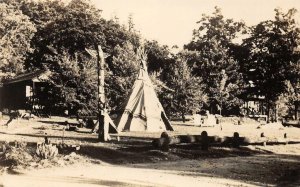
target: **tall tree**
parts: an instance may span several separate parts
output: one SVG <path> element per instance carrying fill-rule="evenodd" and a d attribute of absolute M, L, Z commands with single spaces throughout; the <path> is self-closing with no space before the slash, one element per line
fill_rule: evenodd
<path fill-rule="evenodd" d="M 28 6 L 29 7 L 35 10 L 36 13 L 28 13 L 35 22 L 39 23 L 39 29 L 32 41 L 32 42 L 36 49 L 32 57 L 28 63 L 28 67 L 32 66 L 42 67 L 42 63 L 51 63 L 51 58 L 53 55 L 51 52 L 53 47 L 58 53 L 66 50 L 70 55 L 74 55 L 76 53 L 85 51 L 85 48 L 94 48 L 94 44 L 101 45 L 105 53 L 111 53 L 116 45 L 122 45 L 128 40 L 138 48 L 140 39 L 138 34 L 130 31 L 126 30 L 125 26 L 122 26 L 114 20 L 104 20 L 101 15 L 101 10 L 97 9 L 86 0 L 73 0 L 66 4 L 54 2 L 56 1 L 48 0 Z"/>
<path fill-rule="evenodd" d="M 112 56 L 112 62 L 108 64 L 108 73 L 109 75 L 107 79 L 107 94 L 109 101 L 109 105 L 113 111 L 121 111 L 124 107 L 121 105 L 125 104 L 126 100 L 130 93 L 129 93 L 132 88 L 133 84 L 138 72 L 139 64 L 137 56 L 134 50 L 134 46 L 129 42 L 128 42 L 122 47 L 118 45 L 114 49 Z"/>
<path fill-rule="evenodd" d="M 23 62 L 28 51 L 29 53 L 32 49 L 30 45 L 30 41 L 34 34 L 36 30 L 34 24 L 30 22 L 29 18 L 23 14 L 21 11 L 10 5 L 4 3 L 0 3 L 0 17 L 1 21 L 0 26 L 0 73 L 2 73 L 6 76 L 11 76 L 20 73 L 24 70 L 23 66 L 25 66 Z"/>
<path fill-rule="evenodd" d="M 60 110 L 65 109 L 69 110 L 71 114 L 90 115 L 96 115 L 97 111 L 97 71 L 96 66 L 95 59 L 90 59 L 86 58 L 84 67 L 81 66 L 77 56 L 73 57 L 66 52 L 58 55 L 57 60 L 58 65 L 56 69 L 52 72 L 51 79 L 51 83 L 55 86 L 50 90 L 49 99 L 51 101 L 55 101 L 54 104 L 49 102 L 51 110 Z"/>
<path fill-rule="evenodd" d="M 238 45 L 233 42 L 242 34 L 246 32 L 246 25 L 242 22 L 236 22 L 231 19 L 225 19 L 220 9 L 216 7 L 213 16 L 203 15 L 200 21 L 196 22 L 200 25 L 197 30 L 196 28 L 193 33 L 193 40 L 184 47 L 190 51 L 194 51 L 190 57 L 190 66 L 193 67 L 193 73 L 203 78 L 203 82 L 205 85 L 205 91 L 209 97 L 209 106 L 213 113 L 222 108 L 228 111 L 235 109 L 241 104 L 241 100 L 237 99 L 240 93 L 242 82 L 242 78 L 239 72 L 239 66 L 235 53 L 236 49 L 239 49 Z M 225 88 L 231 88 L 232 97 L 228 97 L 223 94 Z M 224 84 L 220 84 L 222 80 L 222 72 L 225 72 L 227 78 Z"/>
<path fill-rule="evenodd" d="M 65 5 L 62 1 L 58 0 L 41 0 L 37 1 L 33 0 L 0 0 L 0 2 L 2 1 L 12 6 L 21 11 L 22 11 L 23 14 L 28 16 L 31 22 L 33 22 L 36 26 L 37 30 L 39 30 L 47 24 L 55 19 L 59 16 L 65 13 Z"/>
<path fill-rule="evenodd" d="M 296 23 L 295 18 L 296 9 L 290 9 L 287 13 L 283 13 L 280 9 L 275 9 L 275 20 L 264 21 L 253 27 L 250 37 L 244 41 L 243 45 L 247 50 L 247 57 L 243 64 L 243 68 L 247 71 L 245 72 L 254 82 L 256 92 L 264 96 L 265 96 L 269 115 L 270 109 L 274 108 L 279 95 L 287 91 L 285 81 L 289 80 L 294 83 L 298 76 L 295 70 L 295 64 L 300 60 L 299 51 L 296 51 L 300 41 L 300 31 Z M 255 71 L 251 75 L 249 70 Z"/>
<path fill-rule="evenodd" d="M 49 54 L 49 46 L 50 46 L 56 49 L 58 53 L 60 52 L 67 51 L 70 55 L 74 55 L 75 53 L 84 51 L 86 48 L 90 48 L 94 47 L 95 43 L 104 46 L 105 41 L 103 31 L 103 19 L 101 19 L 101 11 L 97 9 L 83 0 L 72 0 L 65 8 L 64 13 L 58 16 L 53 20 L 47 23 L 43 28 L 39 30 L 34 39 L 33 42 L 36 48 L 37 57 L 40 55 Z M 47 57 L 43 59 L 37 59 L 42 61 L 47 61 Z M 43 4 L 40 6 L 49 6 L 44 4 Z"/>
<path fill-rule="evenodd" d="M 180 56 L 176 56 L 174 62 L 170 63 L 169 70 L 164 72 L 166 80 L 168 78 L 167 86 L 171 89 L 167 89 L 164 93 L 162 101 L 163 105 L 165 108 L 167 113 L 183 117 L 182 118 L 184 122 L 186 114 L 198 112 L 201 108 L 204 102 L 205 103 L 207 98 L 203 91 L 204 89 L 202 83 L 202 79 L 199 77 L 192 74 L 192 69 L 188 65 L 187 60 Z"/>
<path fill-rule="evenodd" d="M 294 116 L 296 120 L 297 118 L 297 104 L 294 103 L 298 101 L 299 101 L 299 95 L 297 94 L 297 90 L 290 81 L 286 80 L 285 83 L 286 87 L 286 91 L 279 96 L 276 102 L 277 107 L 276 107 L 278 110 L 278 115 L 282 117 L 283 117 L 290 116 L 288 117 Z"/>
<path fill-rule="evenodd" d="M 82 73 L 91 68 L 91 61 L 94 61 L 94 66 L 97 61 L 86 54 L 86 49 L 93 49 L 96 44 L 101 46 L 107 56 L 106 63 L 111 67 L 106 71 L 112 73 L 106 75 L 114 77 L 114 73 L 122 79 L 123 74 L 118 75 L 119 66 L 114 65 L 115 46 L 122 48 L 127 42 L 132 43 L 135 48 L 139 46 L 140 39 L 138 34 L 133 32 L 129 32 L 125 27 L 112 20 L 104 20 L 101 16 L 101 10 L 97 9 L 87 1 L 83 0 L 73 0 L 66 4 L 59 3 L 55 4 L 53 0 L 48 0 L 25 5 L 34 9 L 33 14 L 28 13 L 35 22 L 39 25 L 38 30 L 33 39 L 32 43 L 35 48 L 34 52 L 27 61 L 27 68 L 46 68 L 53 72 L 56 77 L 52 77 L 56 80 L 60 80 L 56 78 L 65 77 L 61 80 L 71 80 L 76 79 L 76 84 L 72 84 L 68 81 L 63 90 L 65 94 L 52 94 L 56 96 L 63 95 L 65 98 L 56 98 L 62 102 L 61 106 L 66 107 L 66 106 L 82 110 L 83 104 L 87 105 L 86 111 L 91 110 L 93 106 L 89 99 L 83 100 L 83 94 L 88 98 L 93 98 L 94 95 L 86 90 L 90 87 L 92 91 L 94 87 L 92 85 L 97 79 L 90 80 L 91 76 L 86 78 L 91 83 L 86 83 L 85 76 L 77 73 L 82 70 Z M 108 88 L 116 88 L 117 82 L 106 82 Z M 70 65 L 70 69 L 67 69 L 65 74 L 62 70 L 67 68 L 66 66 Z M 111 107 L 115 110 L 117 104 L 114 102 Z M 72 96 L 74 102 L 70 103 L 71 99 L 66 98 Z M 109 97 L 113 96 L 112 92 L 107 92 Z M 67 62 L 72 62 L 72 66 Z M 79 75 L 84 78 L 78 78 Z M 63 85 L 58 82 L 57 85 Z M 28 10 L 23 7 L 24 11 Z M 66 60 L 64 56 L 68 57 Z"/>

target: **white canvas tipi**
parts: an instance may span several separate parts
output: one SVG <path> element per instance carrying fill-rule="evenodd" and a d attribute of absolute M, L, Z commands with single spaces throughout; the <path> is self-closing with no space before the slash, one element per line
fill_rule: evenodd
<path fill-rule="evenodd" d="M 127 104 L 121 117 L 117 129 L 120 131 L 152 131 L 150 132 L 170 130 L 173 131 L 172 127 L 156 94 L 152 83 L 149 77 L 145 63 L 145 60 L 142 60 L 141 65 L 139 72 L 138 77 L 135 82 L 128 100 Z"/>

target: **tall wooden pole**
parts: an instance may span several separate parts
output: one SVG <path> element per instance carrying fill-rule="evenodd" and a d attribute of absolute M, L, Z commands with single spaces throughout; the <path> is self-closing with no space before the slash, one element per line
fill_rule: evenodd
<path fill-rule="evenodd" d="M 99 128 L 99 132 L 98 137 L 99 141 L 107 141 L 108 132 L 106 132 L 105 123 L 105 110 L 106 108 L 105 103 L 105 99 L 104 80 L 104 69 L 105 64 L 103 52 L 101 48 L 101 46 L 95 45 L 95 46 L 97 53 L 97 65 L 98 83 L 98 112 Z"/>

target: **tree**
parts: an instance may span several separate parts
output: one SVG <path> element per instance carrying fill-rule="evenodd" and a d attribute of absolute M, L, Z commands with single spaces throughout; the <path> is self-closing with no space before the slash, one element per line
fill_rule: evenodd
<path fill-rule="evenodd" d="M 294 94 L 293 95 L 292 100 L 291 100 L 294 105 L 294 115 L 295 119 L 299 119 L 298 111 L 300 106 L 300 60 L 299 60 L 295 63 L 293 63 L 293 70 L 292 72 L 293 78 L 290 80 L 292 89 L 294 90 Z M 300 53 L 299 44 L 298 47 L 296 50 L 296 52 Z"/>
<path fill-rule="evenodd" d="M 297 96 L 297 92 L 295 88 L 291 83 L 290 81 L 285 81 L 286 89 L 286 91 L 279 96 L 276 102 L 277 107 L 278 111 L 278 115 L 282 117 L 295 115 L 296 120 L 297 118 L 297 111 L 294 110 L 297 109 L 297 105 L 295 108 L 295 102 L 297 102 L 299 98 Z"/>
<path fill-rule="evenodd" d="M 54 66 L 52 78 L 52 82 L 57 89 L 52 92 L 56 98 L 51 98 L 59 104 L 55 107 L 62 109 L 68 109 L 72 114 L 89 115 L 96 115 L 97 109 L 97 69 L 95 59 L 96 58 L 86 57 L 81 54 L 76 55 L 75 58 L 69 55 L 67 51 L 57 57 L 58 64 Z M 120 111 L 122 108 L 122 104 L 125 102 L 134 82 L 139 67 L 137 57 L 133 49 L 133 45 L 131 43 L 127 43 L 122 47 L 116 46 L 112 54 L 112 62 L 105 64 L 105 72 L 106 76 L 105 81 L 105 90 L 107 98 L 106 101 L 108 104 L 108 109 L 114 112 Z M 82 66 L 82 60 L 84 61 L 84 66 Z M 79 56 L 81 60 L 79 61 Z"/>
<path fill-rule="evenodd" d="M 255 26 L 251 30 L 250 37 L 243 42 L 243 46 L 247 49 L 247 56 L 243 63 L 243 68 L 247 71 L 244 73 L 253 80 L 255 85 L 256 91 L 259 94 L 265 96 L 267 104 L 268 116 L 269 116 L 272 108 L 275 109 L 275 103 L 281 94 L 287 91 L 286 80 L 290 80 L 291 82 L 295 82 L 298 76 L 295 70 L 295 64 L 300 60 L 299 51 L 296 50 L 299 44 L 300 38 L 300 31 L 297 25 L 294 16 L 295 18 L 296 9 L 291 9 L 286 13 L 281 12 L 279 9 L 275 9 L 275 20 L 264 21 Z M 250 70 L 256 72 L 250 76 Z"/>
<path fill-rule="evenodd" d="M 164 99 L 161 100 L 168 113 L 172 113 L 176 115 L 180 115 L 185 122 L 185 118 L 184 116 L 188 113 L 193 113 L 198 112 L 203 104 L 206 100 L 206 96 L 203 92 L 203 87 L 201 78 L 193 75 L 192 70 L 188 65 L 187 61 L 179 56 L 177 56 L 174 62 L 170 64 L 169 72 L 164 72 L 167 79 L 168 79 L 167 86 L 173 90 L 166 90 L 164 94 Z"/>
<path fill-rule="evenodd" d="M 118 45 L 114 48 L 112 55 L 112 62 L 108 64 L 108 68 L 107 87 L 107 96 L 109 100 L 109 105 L 113 111 L 121 111 L 123 108 L 122 104 L 125 104 L 126 100 L 129 95 L 138 72 L 139 66 L 139 61 L 137 56 L 134 50 L 134 46 L 128 42 L 122 47 Z"/>
<path fill-rule="evenodd" d="M 21 11 L 24 15 L 28 16 L 31 22 L 35 24 L 35 25 L 38 31 L 39 30 L 47 24 L 52 21 L 65 12 L 65 5 L 62 1 L 58 0 L 41 0 L 37 1 L 31 0 L 0 0 L 0 2 L 3 2 Z"/>
<path fill-rule="evenodd" d="M 34 26 L 30 21 L 28 17 L 26 16 L 20 11 L 11 6 L 4 3 L 0 3 L 0 19 L 1 17 L 0 30 L 0 72 L 4 74 L 4 76 L 12 76 L 19 73 L 24 71 L 23 65 L 24 66 L 23 62 L 26 56 L 26 53 L 31 51 L 32 49 L 30 45 L 30 41 L 34 34 L 36 30 Z"/>
<path fill-rule="evenodd" d="M 32 67 L 32 66 L 41 68 L 44 65 L 41 63 L 51 63 L 53 54 L 50 49 L 54 48 L 59 53 L 66 51 L 71 55 L 85 51 L 86 48 L 93 49 L 95 44 L 102 46 L 104 52 L 109 53 L 113 51 L 114 47 L 118 45 L 122 46 L 125 42 L 129 41 L 137 47 L 139 46 L 140 37 L 137 33 L 126 30 L 125 26 L 122 26 L 114 20 L 104 20 L 101 15 L 101 10 L 97 9 L 86 0 L 72 0 L 67 4 L 59 3 L 55 3 L 55 1 L 48 0 L 28 5 L 27 6 L 35 11 L 27 13 L 32 17 L 30 18 L 39 24 L 38 31 L 31 42 L 35 48 L 34 53 L 28 61 L 27 67 Z M 27 8 L 22 8 L 27 12 Z"/>
<path fill-rule="evenodd" d="M 224 114 L 226 115 L 233 114 L 240 115 L 240 107 L 243 103 L 241 96 L 244 90 L 244 81 L 242 75 L 237 71 L 239 71 L 238 67 L 237 62 L 233 62 L 225 69 L 221 69 L 220 72 L 211 73 L 209 77 L 207 77 L 206 84 L 206 89 L 209 96 L 209 107 L 212 113 L 218 111 L 220 115 Z"/>
<path fill-rule="evenodd" d="M 50 99 L 55 101 L 55 106 L 51 106 L 52 109 L 60 110 L 65 109 L 69 110 L 71 114 L 90 115 L 97 115 L 97 69 L 95 59 L 90 59 L 86 58 L 84 67 L 81 66 L 77 56 L 71 57 L 66 51 L 62 54 L 58 55 L 57 59 L 58 65 L 56 71 L 52 71 L 51 82 L 54 86 L 51 92 Z"/>
<path fill-rule="evenodd" d="M 106 55 L 107 72 L 108 79 L 106 80 L 107 88 L 116 88 L 115 86 L 121 86 L 115 82 L 108 82 L 109 78 L 115 74 L 121 80 L 127 77 L 123 74 L 118 74 L 121 70 L 119 66 L 114 64 L 115 62 L 114 58 L 116 51 L 116 47 L 121 48 L 128 43 L 133 43 L 133 50 L 139 46 L 140 39 L 138 34 L 133 32 L 129 32 L 125 27 L 112 20 L 104 20 L 101 16 L 101 10 L 97 9 L 84 0 L 73 0 L 67 4 L 59 3 L 55 4 L 54 1 L 48 0 L 40 2 L 36 2 L 25 5 L 30 8 L 22 7 L 24 11 L 31 8 L 35 10 L 27 14 L 39 25 L 38 30 L 31 42 L 35 49 L 33 53 L 27 60 L 27 69 L 40 68 L 46 68 L 53 72 L 58 85 L 65 85 L 59 82 L 61 77 L 69 83 L 63 87 L 61 86 L 62 91 L 56 90 L 57 93 L 53 93 L 61 103 L 61 107 L 69 107 L 80 111 L 85 110 L 85 112 L 90 114 L 95 105 L 90 101 L 96 96 L 94 88 L 96 85 L 96 78 L 92 76 L 90 77 L 85 77 L 85 71 L 92 71 L 96 64 L 96 59 L 91 58 L 87 53 L 85 49 L 94 49 L 94 45 L 101 45 Z M 119 103 L 113 102 L 109 97 L 122 97 L 114 95 L 112 89 L 108 89 L 108 102 L 110 102 L 112 109 L 116 109 Z M 69 84 L 75 79 L 76 84 Z M 119 94 L 125 94 L 121 91 L 115 92 Z M 125 68 L 127 62 L 123 61 Z M 86 101 L 83 96 L 87 97 Z M 85 82 L 89 79 L 89 83 Z M 66 72 L 62 71 L 64 68 Z M 89 93 L 87 89 L 91 90 Z M 64 96 L 62 99 L 60 96 Z M 82 71 L 82 73 L 77 72 Z M 95 85 L 90 84 L 95 83 Z"/>
<path fill-rule="evenodd" d="M 42 63 L 49 62 L 49 53 L 51 56 L 51 51 L 49 51 L 49 46 L 55 49 L 59 53 L 67 51 L 72 57 L 76 53 L 85 51 L 86 48 L 94 48 L 95 43 L 104 47 L 105 48 L 105 41 L 103 31 L 103 19 L 101 19 L 101 11 L 97 9 L 83 0 L 72 0 L 65 8 L 62 14 L 56 17 L 39 30 L 33 39 L 33 43 L 36 48 L 34 58 L 37 62 L 35 63 Z M 44 4 L 43 4 L 40 6 L 49 6 Z M 33 64 L 38 66 L 41 64 Z"/>
<path fill-rule="evenodd" d="M 239 71 L 239 65 L 235 53 L 238 48 L 239 50 L 238 44 L 233 43 L 235 39 L 246 32 L 246 25 L 242 22 L 236 22 L 231 19 L 225 19 L 222 14 L 220 9 L 216 7 L 213 16 L 203 15 L 200 21 L 196 22 L 199 24 L 199 28 L 194 30 L 193 35 L 193 40 L 183 47 L 194 52 L 189 54 L 189 58 L 190 66 L 193 67 L 193 73 L 202 78 L 205 85 L 205 92 L 208 94 L 209 100 L 208 104 L 211 112 L 215 113 L 218 109 L 221 113 L 221 108 L 238 113 L 236 110 L 242 103 L 240 99 L 238 99 L 243 84 L 243 80 Z M 230 88 L 231 96 L 225 96 L 225 88 Z M 227 78 L 225 82 L 221 83 L 225 74 Z M 224 76 L 221 72 L 225 72 Z"/>
<path fill-rule="evenodd" d="M 151 41 L 146 41 L 144 45 L 146 52 L 147 50 L 148 68 L 149 72 L 159 71 L 165 67 L 167 65 L 171 58 L 170 59 L 171 54 L 169 49 L 168 46 L 164 45 L 165 46 L 158 45 L 160 44 L 156 41 L 155 40 Z"/>

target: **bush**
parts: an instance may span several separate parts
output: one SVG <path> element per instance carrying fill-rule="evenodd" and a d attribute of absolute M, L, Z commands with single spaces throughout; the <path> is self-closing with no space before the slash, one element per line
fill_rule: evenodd
<path fill-rule="evenodd" d="M 3 146 L 3 156 L 0 157 L 2 163 L 7 166 L 12 167 L 23 165 L 23 166 L 28 164 L 33 158 L 31 155 L 31 152 L 29 148 L 28 150 L 27 144 L 24 142 L 15 142 L 15 145 L 13 146 L 8 143 L 5 143 Z"/>
<path fill-rule="evenodd" d="M 43 159 L 53 158 L 57 156 L 58 154 L 58 150 L 56 146 L 51 144 L 38 144 L 37 147 L 36 152 L 37 156 Z"/>

